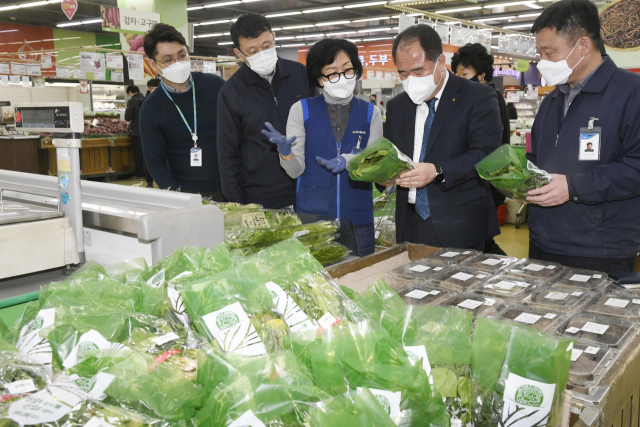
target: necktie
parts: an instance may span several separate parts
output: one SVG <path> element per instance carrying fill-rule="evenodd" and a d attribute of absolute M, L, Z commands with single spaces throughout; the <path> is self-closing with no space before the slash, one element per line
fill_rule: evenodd
<path fill-rule="evenodd" d="M 424 162 L 428 140 L 431 128 L 435 115 L 435 104 L 438 99 L 434 97 L 427 102 L 429 109 L 428 117 L 425 122 L 422 145 L 419 162 Z M 416 202 L 415 206 L 417 212 L 424 221 L 430 217 L 430 211 L 426 186 L 416 189 Z"/>

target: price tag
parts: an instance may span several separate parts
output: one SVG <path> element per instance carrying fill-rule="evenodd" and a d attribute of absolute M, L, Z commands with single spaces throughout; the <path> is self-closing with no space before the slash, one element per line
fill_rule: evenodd
<path fill-rule="evenodd" d="M 591 276 L 576 274 L 574 274 L 569 280 L 571 281 L 586 282 L 590 279 L 591 279 Z"/>
<path fill-rule="evenodd" d="M 582 331 L 598 334 L 598 335 L 602 335 L 607 331 L 609 327 L 608 325 L 604 325 L 591 322 L 587 322 L 582 328 Z"/>
<path fill-rule="evenodd" d="M 434 271 L 440 271 L 444 269 L 441 267 L 434 267 Z"/>
<path fill-rule="evenodd" d="M 27 380 L 16 381 L 11 383 L 5 384 L 5 388 L 12 394 L 20 394 L 32 392 L 37 390 L 37 389 L 32 379 L 25 379 Z"/>
<path fill-rule="evenodd" d="M 501 261 L 497 259 L 487 259 L 481 263 L 483 264 L 493 266 L 497 265 L 501 263 Z"/>
<path fill-rule="evenodd" d="M 485 274 L 479 274 L 475 276 L 477 277 L 475 278 L 481 279 L 483 279 L 488 276 L 484 275 Z"/>
<path fill-rule="evenodd" d="M 546 319 L 553 319 L 557 317 L 557 315 L 552 313 L 548 313 L 543 316 Z"/>
<path fill-rule="evenodd" d="M 545 268 L 552 270 L 556 268 L 556 266 L 554 265 L 549 265 Z"/>
<path fill-rule="evenodd" d="M 427 292 L 419 290 L 414 290 L 404 295 L 406 296 L 415 299 L 422 299 L 428 295 L 432 294 L 430 293 L 432 292 Z"/>
<path fill-rule="evenodd" d="M 583 292 L 575 291 L 577 292 L 573 292 L 572 291 L 571 296 L 580 296 L 584 293 Z"/>
<path fill-rule="evenodd" d="M 266 218 L 265 212 L 254 212 L 250 213 L 242 214 L 242 223 L 246 228 L 257 229 L 268 228 L 269 224 Z"/>
<path fill-rule="evenodd" d="M 434 290 L 429 293 L 432 295 L 437 295 L 441 293 L 441 291 L 435 290 Z"/>
<path fill-rule="evenodd" d="M 430 269 L 430 267 L 421 265 L 417 265 L 411 268 L 410 267 L 410 271 L 418 272 L 421 273 L 426 271 Z"/>
<path fill-rule="evenodd" d="M 509 281 L 504 281 L 504 280 L 492 286 L 502 289 L 507 290 L 509 290 L 516 286 L 516 283 Z"/>
<path fill-rule="evenodd" d="M 451 427 L 462 427 L 462 420 L 458 419 L 451 419 L 450 422 Z"/>
<path fill-rule="evenodd" d="M 328 329 L 335 324 L 338 323 L 338 319 L 333 316 L 329 313 L 327 312 L 318 320 L 318 324 L 324 329 Z"/>
<path fill-rule="evenodd" d="M 586 354 L 594 355 L 598 353 L 600 349 L 598 347 L 588 346 L 584 351 L 585 355 Z"/>
<path fill-rule="evenodd" d="M 453 275 L 450 277 L 461 281 L 465 281 L 475 276 L 465 273 L 460 272 Z"/>
<path fill-rule="evenodd" d="M 375 239 L 378 239 L 379 235 L 380 237 L 380 232 L 378 229 L 375 233 Z"/>
<path fill-rule="evenodd" d="M 602 278 L 602 275 L 600 274 L 594 274 L 592 277 L 596 279 L 598 279 Z"/>
<path fill-rule="evenodd" d="M 496 300 L 490 298 L 486 298 L 484 304 L 485 305 L 489 306 L 493 306 L 496 302 Z"/>
<path fill-rule="evenodd" d="M 568 293 L 560 292 L 549 292 L 545 297 L 545 299 L 559 300 L 563 300 L 569 295 Z"/>
<path fill-rule="evenodd" d="M 629 301 L 627 300 L 613 298 L 609 298 L 605 303 L 604 305 L 606 306 L 610 306 L 624 308 L 629 304 Z"/>
<path fill-rule="evenodd" d="M 159 337 L 153 338 L 152 340 L 156 345 L 160 346 L 171 341 L 174 341 L 180 338 L 178 335 L 173 332 L 169 333 Z"/>
<path fill-rule="evenodd" d="M 310 230 L 301 230 L 294 232 L 294 233 L 293 237 L 296 238 L 304 236 L 310 233 Z"/>
<path fill-rule="evenodd" d="M 640 305 L 640 299 L 632 299 L 632 303 L 638 305 Z"/>
<path fill-rule="evenodd" d="M 541 265 L 537 264 L 530 264 L 523 268 L 526 270 L 539 271 L 544 269 L 545 267 Z"/>
<path fill-rule="evenodd" d="M 523 323 L 531 324 L 535 324 L 538 320 L 542 318 L 542 316 L 537 315 L 523 312 L 513 320 Z"/>
<path fill-rule="evenodd" d="M 470 251 L 466 251 L 461 254 L 466 255 L 473 253 Z"/>
<path fill-rule="evenodd" d="M 457 256 L 461 254 L 458 252 L 451 252 L 451 251 L 440 255 L 441 257 L 445 257 L 449 258 Z"/>
<path fill-rule="evenodd" d="M 577 360 L 583 352 L 583 350 L 579 350 L 579 349 L 574 348 L 572 349 L 571 360 L 572 362 Z"/>
<path fill-rule="evenodd" d="M 573 334 L 574 334 L 580 331 L 580 329 L 579 328 L 571 327 L 567 329 L 566 328 L 566 332 Z"/>
<path fill-rule="evenodd" d="M 470 299 L 468 299 L 456 305 L 459 307 L 474 310 L 485 303 L 478 301 Z"/>

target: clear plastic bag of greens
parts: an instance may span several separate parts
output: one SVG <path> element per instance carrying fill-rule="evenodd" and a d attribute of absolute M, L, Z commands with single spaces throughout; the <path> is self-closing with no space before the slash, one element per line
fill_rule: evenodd
<path fill-rule="evenodd" d="M 533 163 L 526 159 L 524 149 L 520 149 L 507 145 L 503 145 L 477 164 L 476 168 L 481 178 L 486 180 L 503 194 L 515 200 L 527 202 L 527 191 L 539 188 L 551 182 L 551 176 L 545 171 L 538 169 Z"/>
<path fill-rule="evenodd" d="M 348 168 L 350 178 L 357 181 L 363 181 L 380 183 L 390 181 L 394 179 L 403 172 L 416 168 L 413 161 L 407 156 L 402 153 L 392 142 L 385 138 L 380 138 L 369 145 L 358 153 L 349 161 Z"/>
<path fill-rule="evenodd" d="M 386 402 L 382 403 L 366 387 L 360 389 L 354 390 L 346 395 L 325 400 L 319 405 L 310 408 L 310 427 L 368 427 L 372 426 L 381 427 L 392 427 L 397 426 L 388 414 Z"/>
<path fill-rule="evenodd" d="M 329 265 L 337 263 L 345 259 L 350 254 L 350 250 L 345 246 L 332 240 L 331 242 L 326 242 L 315 246 L 311 246 L 309 249 L 312 255 L 323 265 Z"/>
<path fill-rule="evenodd" d="M 250 357 L 233 354 L 222 355 L 214 351 L 206 355 L 208 367 L 219 366 L 218 372 L 207 370 L 209 376 L 218 375 L 222 378 L 212 390 L 199 413 L 195 416 L 194 421 L 198 427 L 212 427 L 234 425 L 279 425 L 304 426 L 308 420 L 308 405 L 316 405 L 328 396 L 314 385 L 313 379 L 300 368 L 294 354 L 288 351 L 259 356 Z M 202 378 L 205 374 L 199 373 L 198 378 Z"/>
<path fill-rule="evenodd" d="M 123 283 L 126 283 L 132 280 L 145 277 L 148 267 L 145 258 L 140 257 L 122 262 L 105 268 L 105 270 L 111 279 L 117 280 Z"/>
<path fill-rule="evenodd" d="M 288 225 L 282 225 L 265 228 L 251 228 L 240 226 L 226 226 L 225 231 L 226 241 L 230 248 L 234 249 L 243 248 L 248 248 L 246 255 L 255 253 L 268 246 L 293 238 L 297 238 L 305 245 L 321 236 L 332 235 L 336 233 L 339 227 L 339 221 L 320 221 L 306 224 Z"/>
<path fill-rule="evenodd" d="M 50 367 L 40 363 L 29 356 L 18 352 L 2 351 L 0 354 L 0 396 L 10 395 L 17 396 L 34 392 L 44 389 L 51 382 L 53 374 Z"/>
<path fill-rule="evenodd" d="M 532 329 L 517 326 L 512 328 L 506 350 L 500 377 L 495 389 L 502 399 L 502 406 L 500 414 L 501 424 L 506 427 L 557 426 L 561 425 L 564 393 L 568 380 L 573 346 L 573 340 L 557 339 Z"/>
<path fill-rule="evenodd" d="M 181 292 L 184 304 L 198 331 L 209 339 L 214 346 L 218 346 L 225 351 L 249 355 L 257 355 L 282 350 L 284 336 L 290 332 L 281 315 L 273 311 L 275 307 L 270 293 L 255 266 L 249 263 L 244 263 L 236 267 L 217 274 L 197 273 L 183 277 L 172 282 Z"/>
<path fill-rule="evenodd" d="M 231 254 L 228 247 L 224 242 L 214 247 L 206 249 L 204 253 L 201 268 L 203 270 L 215 274 L 236 266 L 237 261 L 235 256 Z"/>
<path fill-rule="evenodd" d="M 380 325 L 393 337 L 405 346 L 405 351 L 412 353 L 414 364 L 418 358 L 427 359 L 431 369 L 430 373 L 435 389 L 440 393 L 453 420 L 460 420 L 463 425 L 472 425 L 472 407 L 475 395 L 475 387 L 471 378 L 471 333 L 473 322 L 473 315 L 465 311 L 447 307 L 422 307 L 410 306 L 383 312 Z"/>
<path fill-rule="evenodd" d="M 196 247 L 186 246 L 178 249 L 172 254 L 151 267 L 146 279 L 148 280 L 164 269 L 164 277 L 167 282 L 186 272 L 194 272 L 199 270 L 203 260 L 205 249 L 204 247 Z"/>
<path fill-rule="evenodd" d="M 384 279 L 379 279 L 371 284 L 360 296 L 361 307 L 369 316 L 376 323 L 380 318 L 383 311 L 406 307 L 407 305 L 401 297 L 393 290 L 389 286 Z"/>
<path fill-rule="evenodd" d="M 203 200 L 203 205 L 206 200 L 208 202 L 205 204 L 211 204 L 217 207 L 224 213 L 232 211 L 240 210 L 255 209 L 262 209 L 264 206 L 257 204 L 243 204 L 231 202 L 217 202 L 205 197 Z"/>
<path fill-rule="evenodd" d="M 250 229 L 259 229 L 272 228 L 282 226 L 292 226 L 302 224 L 292 206 L 285 209 L 247 209 L 227 211 L 225 214 L 225 228 L 232 227 L 240 227 Z"/>

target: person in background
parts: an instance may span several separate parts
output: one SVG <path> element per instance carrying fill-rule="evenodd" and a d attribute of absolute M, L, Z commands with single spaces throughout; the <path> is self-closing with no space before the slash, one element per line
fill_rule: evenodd
<path fill-rule="evenodd" d="M 124 119 L 129 122 L 129 130 L 133 149 L 135 166 L 135 175 L 131 178 L 134 180 L 146 180 L 145 172 L 144 159 L 141 142 L 139 125 L 140 119 L 140 110 L 145 98 L 140 92 L 139 88 L 134 85 L 129 85 L 126 90 L 129 97 L 129 99 L 126 104 Z"/>
<path fill-rule="evenodd" d="M 370 97 L 370 103 L 375 104 L 373 105 L 377 104 L 377 95 L 375 94 L 371 94 Z M 382 116 L 384 116 L 384 109 L 382 106 L 382 100 L 377 106 Z"/>
<path fill-rule="evenodd" d="M 288 115 L 293 104 L 311 95 L 305 65 L 277 57 L 275 35 L 268 19 L 259 14 L 249 13 L 240 16 L 230 29 L 236 55 L 244 64 L 227 82 L 220 92 L 218 103 L 217 128 L 219 164 L 223 194 L 228 201 L 239 203 L 258 203 L 267 208 L 282 208 L 296 204 L 296 182 L 279 166 L 277 148 L 261 132 L 267 121 L 278 129 L 286 129 Z"/>
<path fill-rule="evenodd" d="M 148 89 L 146 94 L 145 99 L 158 87 L 160 83 L 158 78 L 153 78 L 147 81 L 147 89 Z"/>
<path fill-rule="evenodd" d="M 414 161 L 416 169 L 402 173 L 397 180 L 396 221 L 397 240 L 443 247 L 467 248 L 483 250 L 487 239 L 500 233 L 495 207 L 487 182 L 480 179 L 474 166 L 501 145 L 502 129 L 496 91 L 487 85 L 476 84 L 447 72 L 440 38 L 434 29 L 423 24 L 408 28 L 398 35 L 393 44 L 392 53 L 405 92 L 398 95 L 387 103 L 385 136 Z"/>
<path fill-rule="evenodd" d="M 551 174 L 550 184 L 528 192 L 530 243 L 528 257 L 557 262 L 567 266 L 602 271 L 633 271 L 640 244 L 640 140 L 640 76 L 616 66 L 609 56 L 600 53 L 601 28 L 597 6 L 587 0 L 561 0 L 548 6 L 534 22 L 530 32 L 536 35 L 536 45 L 541 56 L 538 69 L 549 85 L 557 87 L 542 102 L 532 127 L 532 151 L 526 157 L 537 166 Z M 591 141 L 593 152 L 584 152 Z"/>
<path fill-rule="evenodd" d="M 217 97 L 225 81 L 217 75 L 191 72 L 191 65 L 185 40 L 181 33 L 171 26 L 162 23 L 156 25 L 144 36 L 144 49 L 147 56 L 152 59 L 152 66 L 158 73 L 161 80 L 160 87 L 149 95 L 140 112 L 140 126 L 143 150 L 148 170 L 160 188 L 200 194 L 211 198 L 216 201 L 223 201 L 220 185 L 216 141 L 216 121 L 211 118 L 217 115 Z"/>
<path fill-rule="evenodd" d="M 514 104 L 513 103 L 509 103 L 507 104 L 507 108 L 508 116 L 509 120 L 516 120 L 518 119 L 518 115 L 517 110 Z"/>
<path fill-rule="evenodd" d="M 358 57 L 358 49 L 352 42 L 341 39 L 323 39 L 312 46 L 307 55 L 307 74 L 311 87 L 322 89 L 324 94 L 312 98 L 301 100 L 292 106 L 287 122 L 286 137 L 278 132 L 270 123 L 265 123 L 268 130 L 262 131 L 278 149 L 281 166 L 291 178 L 299 178 L 299 190 L 297 194 L 297 212 L 338 218 L 351 221 L 354 225 L 356 241 L 356 253 L 361 257 L 375 252 L 372 183 L 352 181 L 348 176 L 347 164 L 357 151 L 366 147 L 368 143 L 382 137 L 382 121 L 380 112 L 373 103 L 369 103 L 352 96 L 357 80 L 362 77 L 363 67 Z"/>
<path fill-rule="evenodd" d="M 488 52 L 484 46 L 478 43 L 464 45 L 452 56 L 451 63 L 451 67 L 457 76 L 473 81 L 489 85 L 495 90 L 495 86 L 492 84 L 494 68 L 493 67 L 494 60 L 492 55 Z M 510 144 L 510 123 L 505 100 L 502 94 L 496 90 L 497 97 L 501 121 L 503 127 L 502 140 L 502 144 Z M 492 237 L 487 239 L 483 252 L 500 255 L 506 255 Z M 506 197 L 491 185 L 490 188 L 496 209 L 505 203 Z"/>

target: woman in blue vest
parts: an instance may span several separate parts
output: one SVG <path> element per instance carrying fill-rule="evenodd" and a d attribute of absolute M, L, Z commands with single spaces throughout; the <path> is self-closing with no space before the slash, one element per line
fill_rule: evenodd
<path fill-rule="evenodd" d="M 307 72 L 311 86 L 322 89 L 322 95 L 302 100 L 291 107 L 285 136 L 281 134 L 268 123 L 264 124 L 269 130 L 262 131 L 277 147 L 282 168 L 293 178 L 299 178 L 296 205 L 296 212 L 335 217 L 353 222 L 358 255 L 363 256 L 375 252 L 373 216 L 372 184 L 350 180 L 346 167 L 350 158 L 372 141 L 383 137 L 381 112 L 374 105 L 353 96 L 356 81 L 363 76 L 363 66 L 359 59 L 356 45 L 344 39 L 325 39 L 312 46 L 307 57 Z"/>

